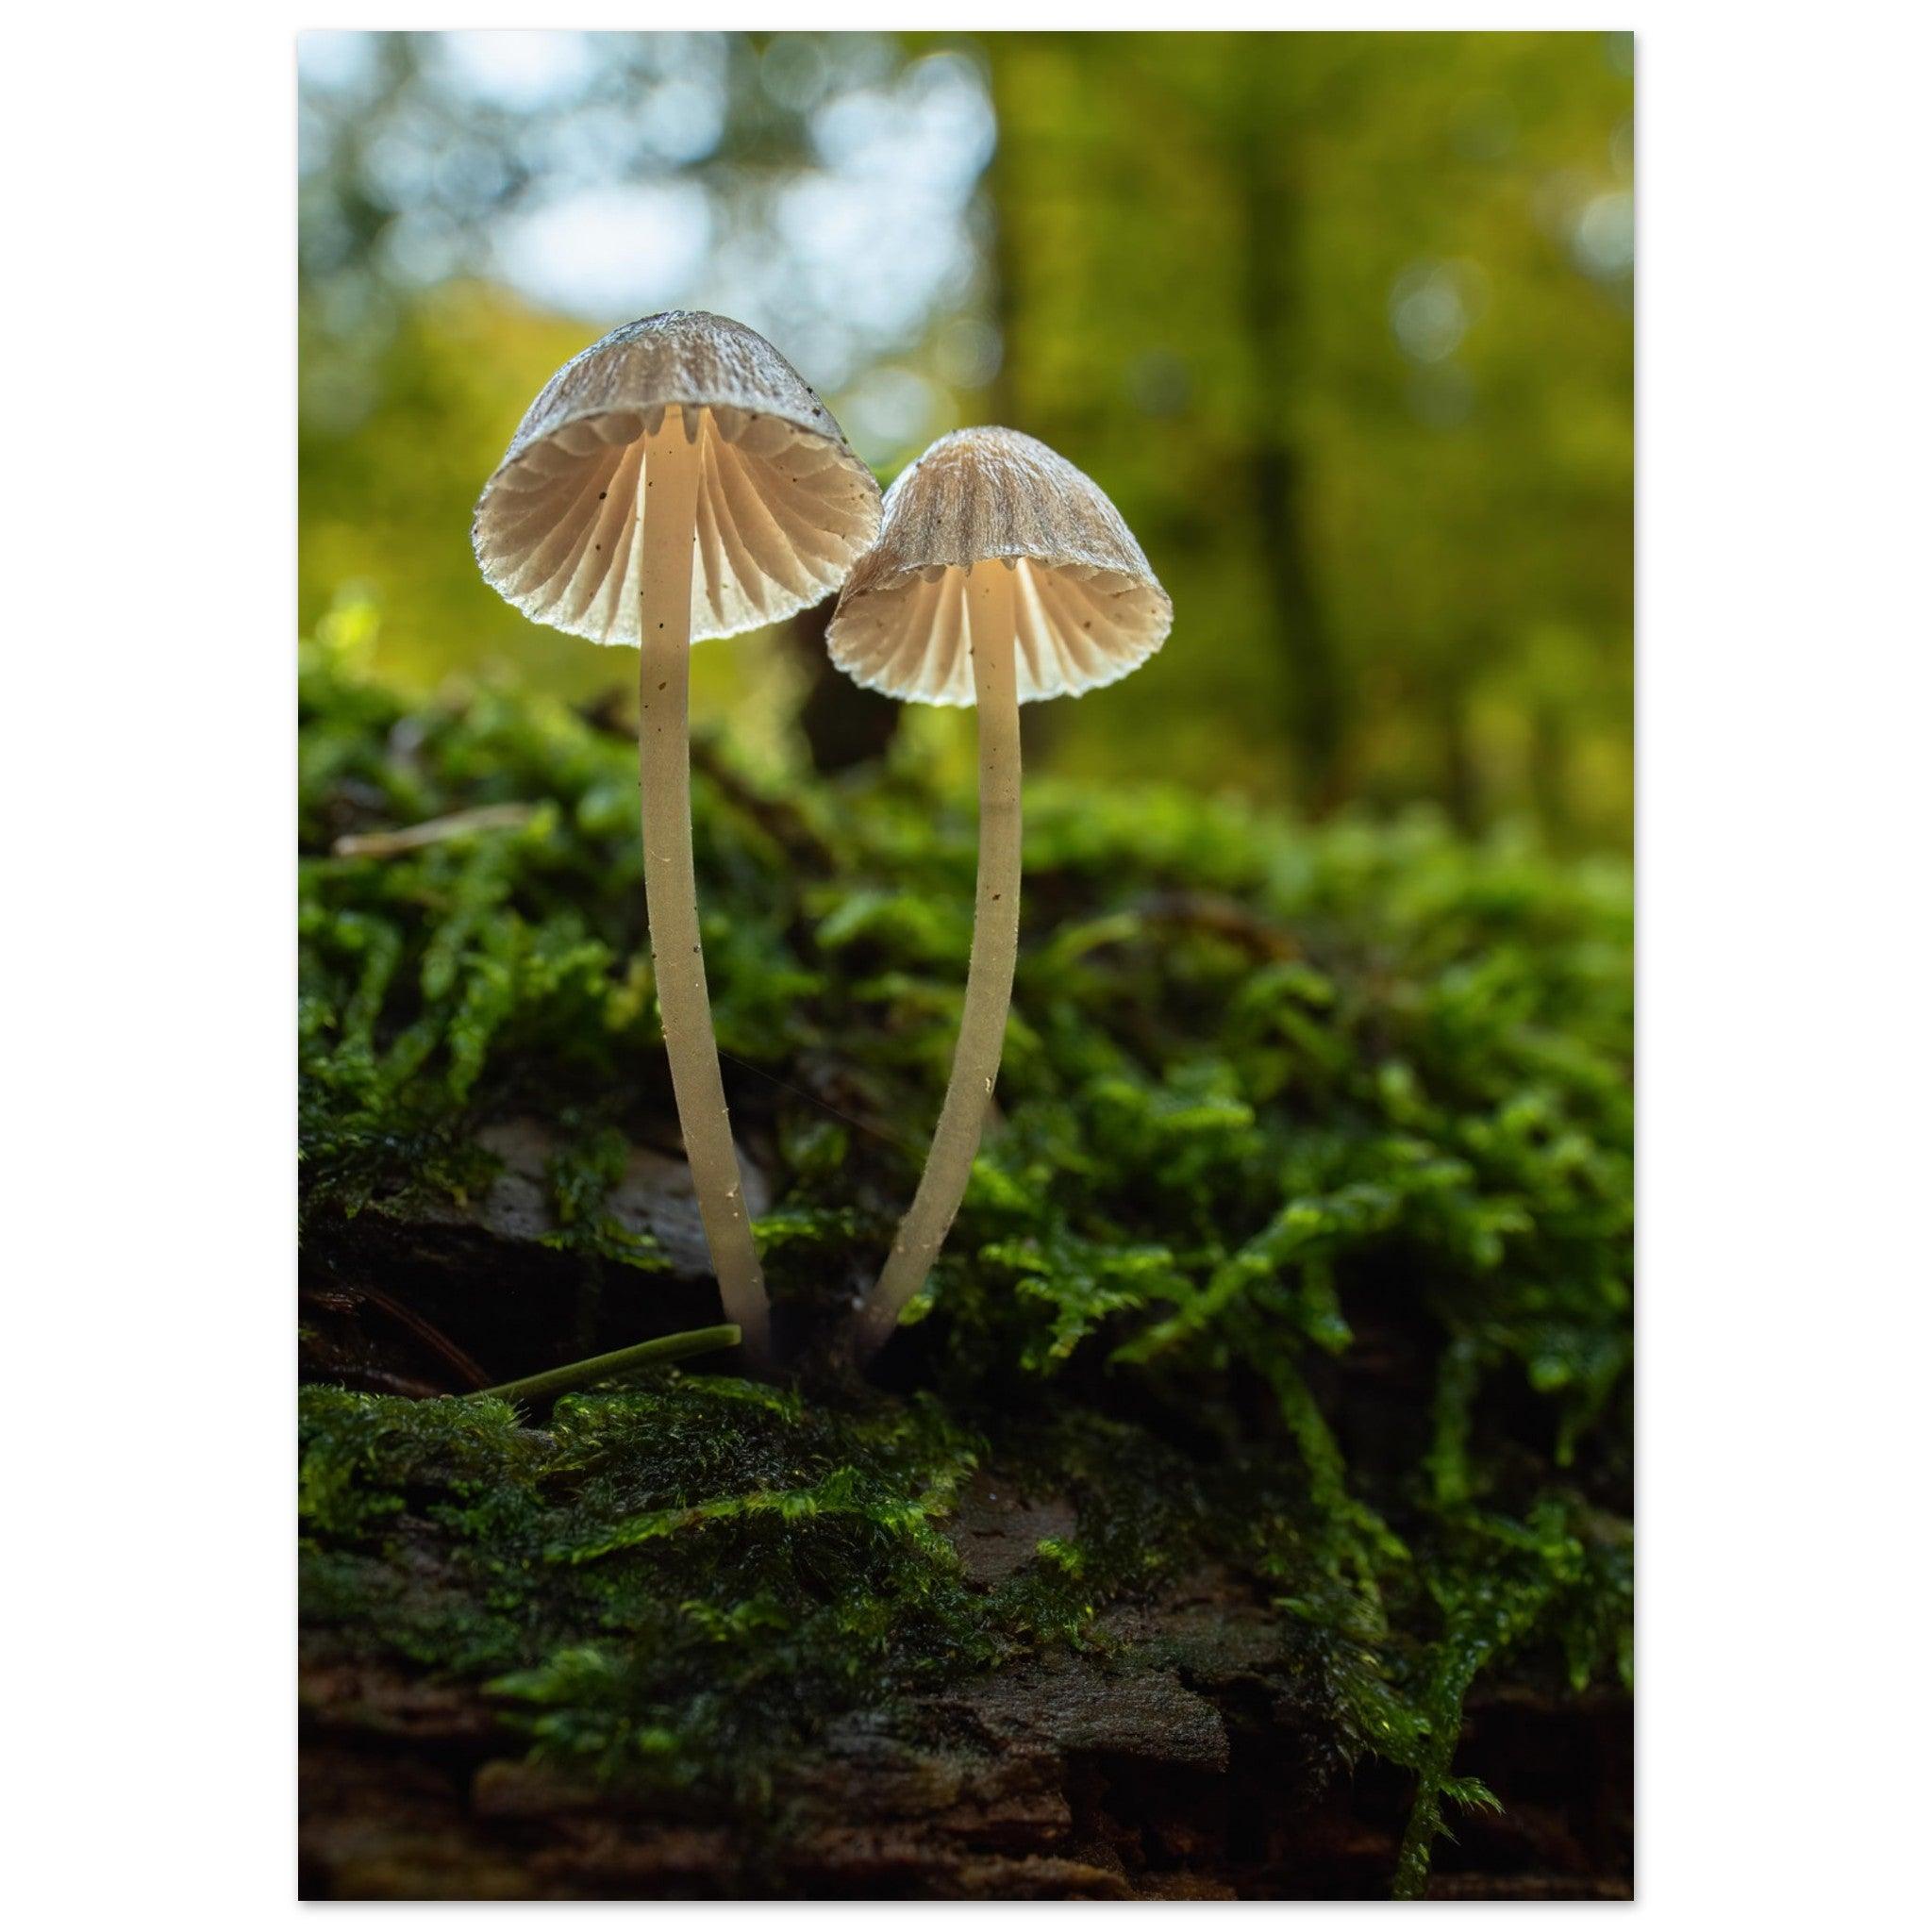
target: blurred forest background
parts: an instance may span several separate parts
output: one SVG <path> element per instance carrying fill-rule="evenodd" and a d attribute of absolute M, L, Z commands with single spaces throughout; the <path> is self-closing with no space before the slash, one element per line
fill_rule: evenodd
<path fill-rule="evenodd" d="M 356 632 L 381 671 L 408 686 L 484 678 L 624 704 L 635 658 L 531 625 L 482 585 L 469 551 L 470 508 L 526 404 L 558 362 L 615 324 L 666 307 L 713 308 L 761 329 L 822 392 L 882 482 L 946 428 L 1001 421 L 1047 440 L 1111 493 L 1175 601 L 1167 648 L 1123 686 L 1027 712 L 1030 760 L 1071 774 L 1173 776 L 1312 814 L 1431 802 L 1463 826 L 1524 825 L 1558 850 L 1624 850 L 1632 828 L 1634 61 L 1628 35 L 740 35 L 308 33 L 300 42 L 300 619 Z M 694 712 L 752 765 L 832 768 L 889 749 L 971 769 L 971 715 L 893 709 L 854 692 L 823 663 L 824 608 L 774 634 L 702 645 L 694 658 Z"/>

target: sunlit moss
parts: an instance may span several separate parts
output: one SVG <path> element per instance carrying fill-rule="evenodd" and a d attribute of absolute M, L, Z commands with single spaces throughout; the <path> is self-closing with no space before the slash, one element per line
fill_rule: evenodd
<path fill-rule="evenodd" d="M 756 1808 L 786 1752 L 836 1711 L 954 1679 L 1036 1646 L 1095 1641 L 1100 1610 L 1204 1561 L 1230 1566 L 1277 1607 L 1282 1647 L 1341 1746 L 1414 1773 L 1418 1794 L 1398 1883 L 1420 1890 L 1443 1804 L 1487 1802 L 1453 1767 L 1465 1692 L 1506 1657 L 1541 1660 L 1576 1688 L 1629 1673 L 1630 914 L 1628 877 L 1611 866 L 1558 869 L 1509 844 L 1467 845 L 1427 818 L 1304 830 L 1171 789 L 1096 790 L 1048 781 L 1028 792 L 1026 924 L 997 1123 L 908 1343 L 928 1391 L 917 1400 L 784 1391 L 671 1372 L 634 1391 L 569 1397 L 540 1434 L 494 1402 L 427 1403 L 311 1389 L 304 1398 L 305 1608 L 329 1639 L 491 1683 L 536 1744 L 628 1780 L 702 1787 Z M 409 1210 L 482 1187 L 495 1167 L 478 1130 L 510 1114 L 553 1124 L 553 1243 L 585 1266 L 661 1259 L 605 1209 L 630 1140 L 669 1112 L 641 911 L 634 747 L 558 707 L 493 697 L 416 709 L 358 676 L 351 637 L 308 653 L 303 696 L 302 1112 L 305 1220 Z M 700 755 L 693 790 L 713 997 L 739 1111 L 775 1193 L 758 1230 L 774 1289 L 804 1333 L 830 1319 L 877 1260 L 924 1155 L 957 1016 L 972 874 L 971 801 L 902 766 L 864 782 L 770 796 L 710 777 Z M 989 1591 L 966 1581 L 942 1530 L 963 1481 L 992 1465 L 1073 1502 L 1078 1524 Z M 386 858 L 332 856 L 334 841 L 500 803 L 530 810 Z M 1356 1402 L 1391 1334 L 1412 1354 L 1405 1405 Z"/>

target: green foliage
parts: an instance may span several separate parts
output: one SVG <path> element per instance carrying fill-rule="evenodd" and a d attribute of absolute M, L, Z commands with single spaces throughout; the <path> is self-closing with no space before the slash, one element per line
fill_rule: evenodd
<path fill-rule="evenodd" d="M 1627 238 L 1633 169 L 1628 37 L 1604 34 L 994 34 L 984 41 L 1002 138 L 989 177 L 1001 251 L 1003 360 L 989 412 L 1040 434 L 1105 482 L 1175 597 L 1176 643 L 1122 687 L 1104 719 L 1079 711 L 1063 725 L 1068 769 L 1113 774 L 1134 758 L 1307 802 L 1436 800 L 1474 824 L 1534 815 L 1549 834 L 1623 846 L 1631 813 L 1632 345 L 1629 257 L 1591 242 Z"/>
<path fill-rule="evenodd" d="M 671 1374 L 634 1392 L 569 1397 L 541 1435 L 491 1401 L 415 1404 L 320 1389 L 305 1397 L 306 1605 L 343 1640 L 491 1682 L 543 1750 L 586 1758 L 612 1776 L 727 1789 L 754 1810 L 776 1753 L 840 1707 L 874 1704 L 1039 1644 L 1097 1641 L 1097 1612 L 1195 1561 L 1232 1565 L 1280 1606 L 1281 1644 L 1344 1745 L 1412 1772 L 1418 1794 L 1398 1882 L 1418 1891 L 1444 1806 L 1491 1802 L 1453 1767 L 1464 1697 L 1476 1675 L 1510 1659 L 1579 1687 L 1629 1673 L 1630 904 L 1627 875 L 1610 864 L 1558 867 L 1507 841 L 1469 845 L 1427 817 L 1308 831 L 1174 788 L 1101 789 L 1047 781 L 1028 790 L 1023 949 L 998 1107 L 946 1254 L 903 1340 L 930 1389 L 914 1402 L 792 1393 Z M 481 693 L 414 709 L 356 673 L 359 614 L 341 610 L 306 658 L 301 812 L 305 1212 L 310 1222 L 474 1190 L 491 1165 L 477 1131 L 502 1115 L 534 1113 L 562 1129 L 551 1189 L 565 1249 L 650 1263 L 604 1210 L 626 1141 L 671 1110 L 642 931 L 633 746 L 555 705 Z M 963 974 L 972 807 L 914 769 L 771 797 L 699 757 L 693 805 L 713 998 L 739 1123 L 775 1184 L 758 1236 L 774 1290 L 804 1328 L 827 1321 L 878 1261 L 916 1178 L 944 1078 Z M 981 1461 L 1074 1502 L 1079 1524 L 991 1591 L 965 1581 L 942 1528 L 961 1481 Z M 332 843 L 491 807 L 528 808 L 382 857 L 332 857 Z"/>
<path fill-rule="evenodd" d="M 968 1588 L 951 1546 L 934 1527 L 984 1452 L 983 1441 L 929 1398 L 837 1410 L 736 1380 L 669 1374 L 638 1391 L 565 1397 L 542 1435 L 519 1427 L 506 1405 L 484 1397 L 425 1404 L 312 1387 L 302 1395 L 304 1591 L 309 1621 L 432 1667 L 486 1676 L 547 1755 L 592 1762 L 606 1774 L 652 1785 L 696 1785 L 754 1804 L 777 1761 L 830 1712 L 990 1666 L 1022 1646 L 1082 1634 L 1096 1580 L 1117 1589 L 1177 1546 L 1180 1521 L 1166 1463 L 1141 1446 L 1091 1513 L 1092 1548 L 1042 1544 L 1039 1563 L 988 1594 Z M 1091 1425 L 1044 1440 L 1037 1452 L 1060 1481 L 1097 1483 L 1110 1441 Z"/>
<path fill-rule="evenodd" d="M 1030 33 L 605 36 L 584 81 L 510 110 L 483 105 L 421 36 L 375 36 L 363 83 L 304 86 L 300 609 L 312 625 L 343 581 L 368 582 L 391 614 L 383 663 L 423 683 L 490 661 L 574 695 L 602 689 L 611 669 L 594 646 L 525 623 L 478 579 L 466 541 L 472 506 L 527 402 L 560 361 L 629 314 L 620 281 L 576 317 L 540 313 L 493 276 L 531 251 L 526 221 L 586 192 L 592 209 L 649 181 L 702 212 L 712 244 L 681 271 L 660 251 L 635 300 L 704 307 L 724 287 L 817 386 L 884 479 L 946 428 L 1001 421 L 1048 440 L 1108 490 L 1175 599 L 1174 642 L 1099 706 L 1051 706 L 1029 747 L 1067 776 L 1164 774 L 1302 806 L 1436 800 L 1471 826 L 1526 819 L 1582 849 L 1628 847 L 1632 802 L 1634 87 L 1629 36 L 1593 33 Z M 774 649 L 745 676 L 721 654 L 697 655 L 698 693 L 770 741 L 793 732 L 797 661 Z M 920 128 L 892 148 L 906 233 L 876 196 L 866 222 L 781 219 L 803 189 L 815 208 L 846 205 L 827 171 L 862 128 Z M 673 162 L 656 142 L 658 89 L 668 81 L 711 132 Z M 961 721 L 925 717 L 901 727 L 959 756 Z M 937 175 L 977 184 L 968 207 L 931 194 Z"/>

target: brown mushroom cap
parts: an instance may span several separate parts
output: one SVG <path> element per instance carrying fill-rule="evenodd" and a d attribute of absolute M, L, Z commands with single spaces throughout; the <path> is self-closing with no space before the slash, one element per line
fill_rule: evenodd
<path fill-rule="evenodd" d="M 828 631 L 833 661 L 858 683 L 899 698 L 939 705 L 972 706 L 975 700 L 964 620 L 966 570 L 975 563 L 1003 558 L 1013 567 L 1017 696 L 1022 703 L 1086 692 L 1127 675 L 1158 649 L 1172 626 L 1172 605 L 1134 538 L 1106 494 L 1085 475 L 1039 441 L 1011 429 L 983 426 L 942 437 L 897 478 L 886 497 L 879 541 L 855 566 Z"/>
<path fill-rule="evenodd" d="M 835 419 L 772 344 L 741 324 L 702 311 L 670 311 L 624 325 L 571 359 L 549 380 L 525 414 L 475 508 L 472 541 L 485 580 L 537 622 L 605 643 L 638 643 L 644 441 L 674 412 L 702 443 L 691 639 L 727 636 L 774 622 L 836 591 L 878 528 L 881 506 L 876 482 L 846 443 Z"/>

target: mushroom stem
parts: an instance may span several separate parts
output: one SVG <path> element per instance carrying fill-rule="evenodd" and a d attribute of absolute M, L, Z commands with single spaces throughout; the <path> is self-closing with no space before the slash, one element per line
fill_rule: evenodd
<path fill-rule="evenodd" d="M 691 823 L 688 696 L 693 557 L 701 458 L 699 412 L 673 408 L 645 441 L 641 570 L 640 773 L 646 906 L 655 978 L 675 1100 L 695 1193 L 726 1318 L 741 1329 L 747 1357 L 762 1368 L 770 1359 L 769 1312 L 762 1274 L 751 1235 L 713 1032 L 697 914 Z"/>
<path fill-rule="evenodd" d="M 859 1314 L 856 1345 L 861 1361 L 884 1345 L 905 1306 L 923 1286 L 954 1221 L 968 1183 L 998 1072 L 1016 962 L 1021 876 L 1021 748 L 1016 681 L 1014 617 L 1015 572 L 1009 561 L 992 560 L 972 566 L 965 588 L 979 734 L 979 850 L 974 924 L 965 999 L 947 1091 L 924 1175 L 884 1269 Z"/>

